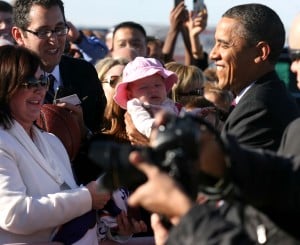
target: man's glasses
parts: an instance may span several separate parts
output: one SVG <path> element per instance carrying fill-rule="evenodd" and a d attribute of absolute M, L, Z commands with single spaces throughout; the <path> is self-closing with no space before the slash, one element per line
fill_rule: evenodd
<path fill-rule="evenodd" d="M 34 31 L 27 29 L 23 30 L 30 33 L 36 36 L 41 39 L 51 38 L 52 34 L 56 34 L 58 36 L 63 36 L 67 34 L 69 30 L 69 27 L 66 25 L 62 27 L 57 27 L 53 30 L 44 30 Z"/>
<path fill-rule="evenodd" d="M 291 60 L 291 62 L 298 60 L 300 60 L 300 49 L 289 49 L 289 56 Z"/>
<path fill-rule="evenodd" d="M 101 83 L 108 83 L 112 88 L 116 88 L 115 87 L 119 81 L 121 77 L 122 76 L 116 75 L 112 75 L 102 81 Z"/>
<path fill-rule="evenodd" d="M 42 75 L 41 75 L 39 79 L 38 79 L 34 77 L 29 77 L 31 78 L 27 79 L 27 82 L 25 82 L 21 83 L 21 86 L 27 89 L 38 88 L 40 86 L 48 89 L 49 84 L 49 80 L 48 76 Z"/>

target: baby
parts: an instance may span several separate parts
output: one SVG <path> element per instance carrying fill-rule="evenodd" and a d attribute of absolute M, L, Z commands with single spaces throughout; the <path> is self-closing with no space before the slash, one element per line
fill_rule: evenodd
<path fill-rule="evenodd" d="M 177 83 L 177 75 L 173 72 L 165 69 L 159 60 L 152 58 L 136 57 L 133 61 L 129 62 L 125 67 L 123 71 L 123 80 L 117 85 L 114 99 L 117 104 L 124 109 L 126 109 L 131 116 L 134 124 L 138 131 L 148 137 L 150 136 L 151 131 L 154 120 L 153 116 L 157 111 L 162 110 L 178 115 L 180 108 L 175 102 L 167 97 L 167 95 L 170 91 L 174 83 Z"/>

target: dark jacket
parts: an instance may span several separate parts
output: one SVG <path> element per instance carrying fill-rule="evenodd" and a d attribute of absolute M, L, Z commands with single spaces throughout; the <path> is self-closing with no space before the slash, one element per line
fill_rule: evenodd
<path fill-rule="evenodd" d="M 287 245 L 300 244 L 300 238 L 298 226 L 300 218 L 300 156 L 290 157 L 284 157 L 272 151 L 266 150 L 251 150 L 241 147 L 233 137 L 226 134 L 223 138 L 231 160 L 229 171 L 229 175 L 233 185 L 232 195 L 227 199 L 223 205 L 219 208 L 208 203 L 201 205 L 197 205 L 184 216 L 179 224 L 171 230 L 167 244 L 177 245 L 178 244 L 207 244 L 224 245 L 257 244 L 283 244 Z M 261 238 L 266 238 L 266 243 L 258 243 Z M 296 120 L 295 123 L 300 124 L 300 120 Z M 299 132 L 294 131 L 295 134 L 299 134 Z M 300 138 L 298 136 L 298 146 Z"/>
<path fill-rule="evenodd" d="M 79 96 L 80 99 L 87 97 L 82 103 L 83 113 L 85 123 L 88 128 L 93 131 L 98 130 L 101 128 L 105 106 L 106 106 L 106 99 L 102 87 L 98 78 L 97 73 L 93 65 L 86 61 L 80 59 L 76 59 L 66 56 L 62 56 L 61 61 L 59 67 L 64 89 L 68 94 L 75 93 Z"/>
<path fill-rule="evenodd" d="M 238 142 L 252 148 L 261 148 L 274 150 L 278 149 L 284 130 L 290 122 L 300 115 L 299 112 L 298 106 L 295 101 L 286 88 L 283 82 L 279 80 L 277 75 L 274 71 L 265 75 L 254 83 L 252 87 L 248 90 L 230 114 L 225 122 L 222 132 L 222 136 L 226 133 L 233 135 L 237 138 Z"/>

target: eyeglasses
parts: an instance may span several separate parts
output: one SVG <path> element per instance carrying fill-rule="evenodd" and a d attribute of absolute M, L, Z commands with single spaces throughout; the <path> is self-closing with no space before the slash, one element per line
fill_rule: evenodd
<path fill-rule="evenodd" d="M 202 96 L 203 94 L 203 88 L 199 89 L 195 89 L 189 92 L 184 92 L 186 93 L 182 92 L 179 92 L 178 95 L 183 96 Z"/>
<path fill-rule="evenodd" d="M 67 34 L 69 30 L 69 26 L 66 25 L 62 27 L 57 27 L 53 30 L 44 30 L 34 31 L 27 29 L 23 30 L 30 33 L 36 36 L 41 39 L 43 39 L 50 38 L 54 33 L 58 36 L 63 36 Z"/>
<path fill-rule="evenodd" d="M 108 83 L 112 88 L 116 88 L 115 87 L 119 81 L 121 77 L 120 75 L 112 75 L 102 81 L 101 83 Z"/>
<path fill-rule="evenodd" d="M 298 60 L 300 60 L 300 49 L 289 49 L 289 54 L 291 61 L 292 62 Z"/>
<path fill-rule="evenodd" d="M 41 75 L 39 79 L 38 79 L 34 77 L 29 77 L 31 78 L 27 79 L 27 82 L 25 82 L 21 83 L 21 86 L 27 89 L 38 88 L 40 86 L 48 89 L 49 84 L 49 80 L 48 76 L 42 75 Z"/>

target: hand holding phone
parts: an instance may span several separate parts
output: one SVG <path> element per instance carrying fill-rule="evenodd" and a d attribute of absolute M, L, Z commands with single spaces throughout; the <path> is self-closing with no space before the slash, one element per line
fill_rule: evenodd
<path fill-rule="evenodd" d="M 204 0 L 193 0 L 193 9 L 194 15 L 196 15 L 205 8 Z"/>
<path fill-rule="evenodd" d="M 175 7 L 179 5 L 180 3 L 184 1 L 185 0 L 175 0 L 174 3 Z"/>

